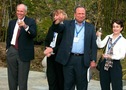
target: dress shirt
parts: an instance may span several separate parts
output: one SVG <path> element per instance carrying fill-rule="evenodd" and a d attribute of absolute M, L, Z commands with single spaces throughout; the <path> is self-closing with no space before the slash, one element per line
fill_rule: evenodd
<path fill-rule="evenodd" d="M 23 21 L 24 21 L 25 17 L 21 20 L 18 19 L 15 26 L 13 36 L 11 41 L 11 45 L 15 45 L 16 41 L 16 39 L 19 27 L 18 22 Z M 29 27 L 28 25 L 26 29 L 25 27 L 25 31 L 27 32 L 29 28 Z"/>
<path fill-rule="evenodd" d="M 126 40 L 122 35 L 121 33 L 117 38 L 113 40 L 112 38 L 112 44 L 113 43 L 114 43 L 116 39 L 120 36 L 121 36 L 121 37 L 114 46 L 113 49 L 113 56 L 112 54 L 111 58 L 117 60 L 124 59 L 126 50 L 126 45 L 125 47 L 126 43 Z M 100 48 L 103 48 L 106 44 L 107 42 L 106 50 L 105 49 L 105 54 L 107 54 L 108 49 L 108 45 L 107 40 L 108 42 L 109 36 L 111 39 L 113 36 L 113 34 L 109 35 L 107 35 L 101 42 L 101 37 L 97 37 L 96 44 L 97 42 L 97 46 Z"/>
<path fill-rule="evenodd" d="M 81 25 L 76 22 L 78 21 L 75 21 L 75 25 L 74 36 L 72 48 L 72 51 L 70 52 L 75 53 L 83 54 L 84 52 L 84 39 L 85 25 L 85 21 L 81 23 Z M 75 41 L 75 39 L 76 39 L 76 40 Z"/>

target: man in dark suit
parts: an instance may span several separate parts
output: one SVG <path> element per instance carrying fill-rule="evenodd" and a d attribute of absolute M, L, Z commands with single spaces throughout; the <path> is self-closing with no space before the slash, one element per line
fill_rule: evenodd
<path fill-rule="evenodd" d="M 97 51 L 96 38 L 95 29 L 93 25 L 85 21 L 86 15 L 86 11 L 84 7 L 80 6 L 79 6 L 75 8 L 74 14 L 75 20 L 68 20 L 63 22 L 63 24 L 59 24 L 62 20 L 63 16 L 61 15 L 57 16 L 57 18 L 53 24 L 53 30 L 59 32 L 63 32 L 63 35 L 62 40 L 60 44 L 56 58 L 56 61 L 62 64 L 63 64 L 64 82 L 64 90 L 75 90 L 71 88 L 76 84 L 77 90 L 87 90 L 88 83 L 87 80 L 87 70 L 89 66 L 92 68 L 96 67 L 96 61 Z"/>
<path fill-rule="evenodd" d="M 16 10 L 17 19 L 11 20 L 9 23 L 9 25 L 7 31 L 6 49 L 7 56 L 7 64 L 8 74 L 9 90 L 18 90 L 18 86 L 19 88 L 19 90 L 27 90 L 27 83 L 28 77 L 30 66 L 30 62 L 33 58 L 34 60 L 34 44 L 33 39 L 36 35 L 36 25 L 35 20 L 26 16 L 27 12 L 27 6 L 23 4 L 18 4 Z"/>

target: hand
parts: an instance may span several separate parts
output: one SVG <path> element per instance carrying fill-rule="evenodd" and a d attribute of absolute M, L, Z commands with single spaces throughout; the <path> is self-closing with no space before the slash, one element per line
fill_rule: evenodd
<path fill-rule="evenodd" d="M 60 22 L 60 20 L 55 20 L 55 24 L 59 24 Z"/>
<path fill-rule="evenodd" d="M 96 63 L 93 59 L 93 61 L 91 61 L 90 66 L 91 68 L 95 68 L 96 67 Z"/>
<path fill-rule="evenodd" d="M 51 53 L 46 54 L 47 57 L 50 57 L 51 55 Z"/>
<path fill-rule="evenodd" d="M 53 51 L 54 50 L 50 47 L 46 47 L 45 51 L 44 49 L 44 54 L 48 57 L 50 57 Z"/>
<path fill-rule="evenodd" d="M 24 21 L 19 21 L 18 23 L 19 27 L 22 27 L 23 26 L 25 30 L 27 27 L 27 26 Z"/>
<path fill-rule="evenodd" d="M 98 31 L 96 32 L 96 36 L 98 36 L 98 37 L 102 35 L 102 33 Z"/>
<path fill-rule="evenodd" d="M 103 57 L 107 59 L 112 59 L 111 55 L 107 54 L 103 54 Z"/>
<path fill-rule="evenodd" d="M 59 24 L 59 23 L 63 22 L 64 18 L 64 15 L 62 13 L 57 15 L 54 17 L 55 24 Z"/>

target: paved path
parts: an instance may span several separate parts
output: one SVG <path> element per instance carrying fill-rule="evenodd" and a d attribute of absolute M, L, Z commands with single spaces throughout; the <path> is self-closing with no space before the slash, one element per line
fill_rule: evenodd
<path fill-rule="evenodd" d="M 45 73 L 42 72 L 30 71 L 29 75 L 28 84 L 28 90 L 48 90 L 47 79 L 46 81 Z M 0 67 L 0 90 L 10 90 L 8 89 L 7 74 L 7 69 L 5 68 Z M 89 84 L 88 90 L 102 90 L 100 88 L 99 81 L 91 80 Z M 125 85 L 123 90 L 126 90 L 126 83 Z"/>

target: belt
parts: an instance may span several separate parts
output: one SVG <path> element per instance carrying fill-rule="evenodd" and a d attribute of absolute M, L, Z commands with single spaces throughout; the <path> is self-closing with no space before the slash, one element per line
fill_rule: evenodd
<path fill-rule="evenodd" d="M 71 53 L 71 55 L 78 56 L 83 56 L 84 54 L 75 53 Z"/>

